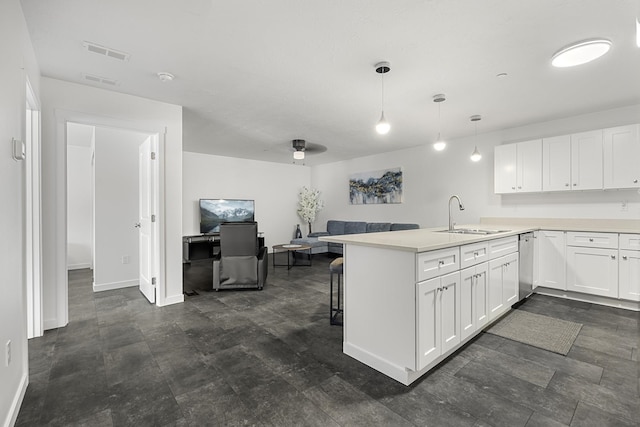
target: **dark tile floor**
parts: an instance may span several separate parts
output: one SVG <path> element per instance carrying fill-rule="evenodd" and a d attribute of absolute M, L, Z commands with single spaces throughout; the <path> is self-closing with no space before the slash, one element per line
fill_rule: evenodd
<path fill-rule="evenodd" d="M 181 304 L 160 308 L 148 304 L 136 288 L 92 293 L 90 270 L 69 272 L 70 324 L 29 342 L 30 382 L 18 420 L 18 426 L 56 425 L 117 426 L 197 426 L 201 425 L 320 426 L 636 426 L 640 418 L 638 387 L 638 313 L 536 295 L 526 300 L 521 309 L 585 324 L 567 357 L 484 333 L 408 388 L 341 353 L 342 327 L 328 325 L 328 258 L 315 255 L 313 267 L 271 268 L 264 291 L 199 292 Z M 185 266 L 185 288 L 196 289 L 209 285 L 211 270 L 207 261 Z"/>

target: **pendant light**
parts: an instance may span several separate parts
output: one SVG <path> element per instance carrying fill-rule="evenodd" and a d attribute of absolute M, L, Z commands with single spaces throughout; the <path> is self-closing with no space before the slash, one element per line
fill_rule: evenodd
<path fill-rule="evenodd" d="M 438 94 L 433 97 L 433 101 L 438 104 L 438 136 L 435 143 L 433 144 L 433 148 L 437 151 L 441 151 L 445 149 L 446 143 L 441 137 L 441 112 L 440 107 L 441 103 L 446 100 L 445 94 Z"/>
<path fill-rule="evenodd" d="M 474 115 L 470 117 L 470 121 L 475 123 L 475 136 L 474 140 L 476 144 L 473 152 L 470 157 L 470 158 L 473 162 L 477 162 L 481 160 L 482 156 L 478 150 L 477 145 L 477 122 L 481 120 L 481 116 L 479 115 Z"/>
<path fill-rule="evenodd" d="M 382 98 L 382 111 L 380 119 L 376 125 L 376 129 L 377 133 L 383 135 L 387 134 L 390 130 L 390 124 L 386 119 L 384 113 L 384 74 L 390 71 L 390 62 L 380 62 L 375 65 L 375 69 L 377 73 L 381 74 Z"/>

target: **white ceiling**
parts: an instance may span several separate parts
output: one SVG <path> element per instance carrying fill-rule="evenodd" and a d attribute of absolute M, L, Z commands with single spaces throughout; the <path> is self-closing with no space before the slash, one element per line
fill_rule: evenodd
<path fill-rule="evenodd" d="M 640 103 L 640 52 L 635 43 L 635 22 L 640 6 L 640 0 L 394 0 L 268 0 L 20 0 L 43 76 L 95 86 L 184 106 L 183 149 L 188 151 L 291 163 L 291 140 L 298 138 L 328 147 L 327 152 L 307 156 L 307 166 L 432 143 L 438 132 L 438 106 L 431 100 L 434 94 L 445 93 L 448 99 L 441 105 L 441 125 L 444 138 L 452 139 L 472 135 L 475 129 L 468 116 L 481 113 L 480 133 Z M 606 37 L 614 43 L 610 52 L 594 62 L 575 68 L 555 69 L 549 64 L 552 54 L 569 43 L 592 37 Z M 373 65 L 382 60 L 391 62 L 391 70 L 385 77 L 385 115 L 392 125 L 390 134 L 381 137 L 373 131 L 381 111 L 381 80 Z M 130 59 L 124 62 L 89 52 L 82 47 L 85 40 L 130 54 Z M 114 88 L 85 81 L 83 72 L 120 81 Z M 155 74 L 162 71 L 175 74 L 175 81 L 163 84 Z M 504 79 L 495 76 L 500 73 L 509 73 Z"/>

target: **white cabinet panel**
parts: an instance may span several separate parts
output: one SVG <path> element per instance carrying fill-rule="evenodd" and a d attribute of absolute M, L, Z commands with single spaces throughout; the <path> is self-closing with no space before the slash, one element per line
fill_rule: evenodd
<path fill-rule="evenodd" d="M 618 234 L 614 233 L 586 232 L 567 232 L 567 246 L 576 246 L 600 248 L 617 249 L 618 247 Z"/>
<path fill-rule="evenodd" d="M 417 275 L 418 281 L 421 281 L 453 272 L 459 270 L 460 266 L 459 247 L 452 248 L 420 253 L 417 256 L 417 264 L 418 270 Z"/>
<path fill-rule="evenodd" d="M 417 370 L 422 369 L 438 358 L 442 354 L 454 348 L 461 342 L 460 333 L 460 271 L 451 274 L 421 282 L 416 285 L 416 291 L 417 353 Z"/>
<path fill-rule="evenodd" d="M 518 236 L 511 236 L 508 237 L 492 240 L 489 241 L 489 259 L 494 259 L 505 255 L 514 252 L 518 252 Z"/>
<path fill-rule="evenodd" d="M 640 301 L 640 251 L 630 250 L 621 250 L 619 252 L 619 298 L 627 300 Z"/>
<path fill-rule="evenodd" d="M 461 264 L 460 268 L 462 269 L 484 262 L 488 261 L 488 242 L 481 242 L 477 243 L 464 245 L 460 247 L 460 260 Z"/>
<path fill-rule="evenodd" d="M 567 246 L 567 290 L 572 291 L 616 298 L 618 297 L 618 262 L 617 260 L 618 250 L 612 249 Z"/>
<path fill-rule="evenodd" d="M 538 192 L 542 190 L 542 140 L 536 140 L 517 143 L 517 162 L 516 175 L 517 173 L 516 192 Z"/>
<path fill-rule="evenodd" d="M 506 193 L 512 193 L 516 192 L 517 180 L 516 169 L 517 165 L 516 144 L 506 144 L 504 145 L 496 146 L 494 150 L 494 191 L 499 194 Z"/>
<path fill-rule="evenodd" d="M 543 139 L 543 173 L 542 186 L 543 191 L 567 191 L 571 189 L 571 135 L 564 135 Z"/>
<path fill-rule="evenodd" d="M 538 192 L 542 190 L 542 140 L 538 139 L 518 143 L 496 146 L 494 152 L 494 192 L 499 194 L 523 192 Z"/>
<path fill-rule="evenodd" d="M 636 250 L 640 250 L 640 234 L 619 234 L 619 249 Z"/>
<path fill-rule="evenodd" d="M 464 340 L 473 335 L 476 331 L 481 329 L 487 324 L 489 319 L 488 312 L 487 292 L 488 278 L 488 264 L 487 262 L 465 269 L 461 271 L 460 308 L 461 339 Z"/>
<path fill-rule="evenodd" d="M 542 230 L 538 232 L 538 267 L 539 271 L 538 276 L 538 286 L 562 290 L 566 290 L 566 258 L 565 253 L 566 247 L 565 232 Z"/>
<path fill-rule="evenodd" d="M 598 130 L 571 135 L 571 181 L 573 190 L 590 190 L 603 188 L 603 130 Z"/>
<path fill-rule="evenodd" d="M 518 292 L 518 252 L 499 258 L 489 261 L 488 289 L 489 320 L 493 320 L 508 310 L 513 303 L 517 302 Z"/>
<path fill-rule="evenodd" d="M 604 180 L 603 184 L 605 189 L 630 188 L 640 188 L 640 130 L 640 125 L 636 125 L 624 126 L 606 129 L 603 134 L 604 176 Z"/>

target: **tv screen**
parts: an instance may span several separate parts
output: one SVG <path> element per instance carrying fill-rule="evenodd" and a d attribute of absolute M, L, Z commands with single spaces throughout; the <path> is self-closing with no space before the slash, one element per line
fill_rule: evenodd
<path fill-rule="evenodd" d="M 212 233 L 216 233 L 220 231 L 219 225 L 224 222 L 254 222 L 254 200 L 224 199 L 199 199 L 200 217 L 200 232 L 204 234 Z"/>

